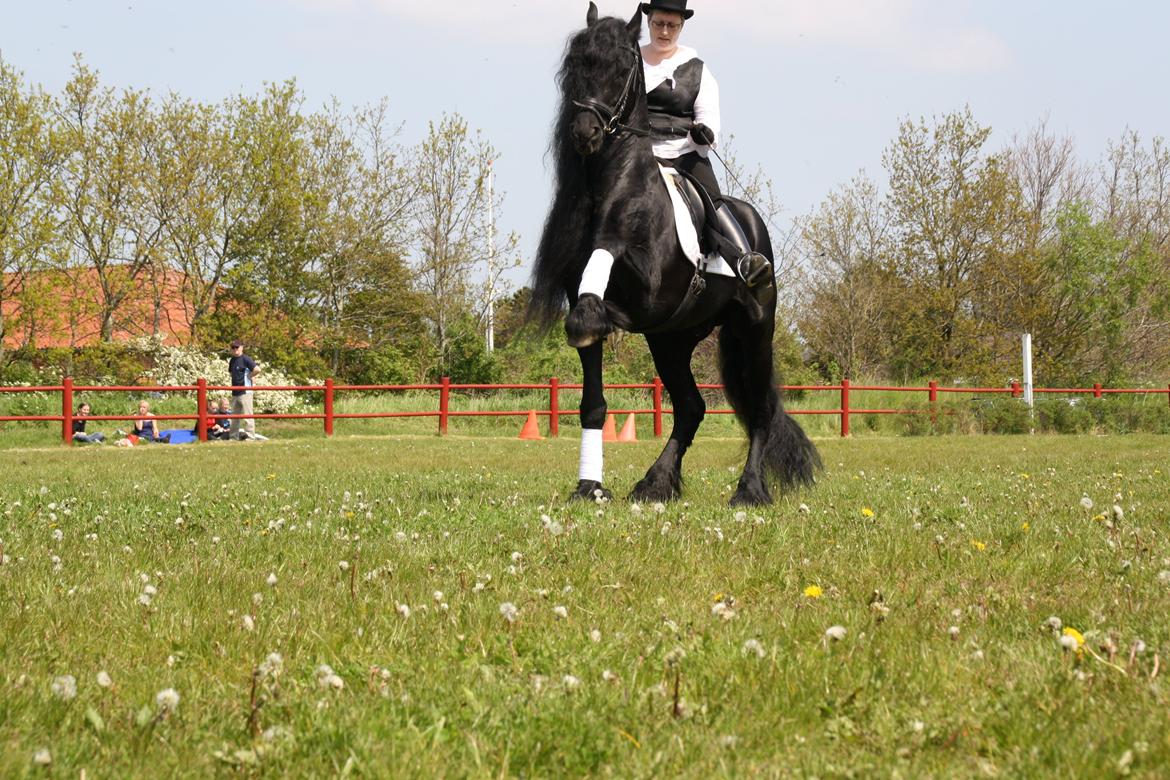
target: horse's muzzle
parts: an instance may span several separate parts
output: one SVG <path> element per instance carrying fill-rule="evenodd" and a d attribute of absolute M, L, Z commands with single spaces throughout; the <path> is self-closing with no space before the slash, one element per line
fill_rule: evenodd
<path fill-rule="evenodd" d="M 601 147 L 604 137 L 604 131 L 600 122 L 596 116 L 590 112 L 583 111 L 576 115 L 572 121 L 570 127 L 574 145 L 578 153 L 586 156 L 596 153 Z"/>

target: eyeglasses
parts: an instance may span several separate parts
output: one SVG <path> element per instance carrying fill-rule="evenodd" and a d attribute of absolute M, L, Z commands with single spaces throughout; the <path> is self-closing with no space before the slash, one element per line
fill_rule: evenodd
<path fill-rule="evenodd" d="M 677 32 L 683 25 L 683 23 L 662 21 L 650 21 L 650 25 L 659 32 L 668 31 L 672 33 Z"/>

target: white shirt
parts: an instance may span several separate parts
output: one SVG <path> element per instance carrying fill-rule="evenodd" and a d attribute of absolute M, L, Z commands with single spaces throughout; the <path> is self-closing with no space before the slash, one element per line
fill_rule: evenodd
<path fill-rule="evenodd" d="M 718 84 L 704 62 L 699 92 L 694 107 L 696 124 L 706 125 L 715 135 L 717 147 L 720 130 L 719 93 Z M 673 76 L 676 69 L 699 55 L 695 49 L 680 45 L 673 56 L 654 66 L 644 61 L 644 71 L 647 93 L 669 79 L 673 86 Z M 656 157 L 671 159 L 696 151 L 703 157 L 708 156 L 709 147 L 696 145 L 689 136 L 681 138 L 672 138 L 653 142 L 653 150 Z"/>

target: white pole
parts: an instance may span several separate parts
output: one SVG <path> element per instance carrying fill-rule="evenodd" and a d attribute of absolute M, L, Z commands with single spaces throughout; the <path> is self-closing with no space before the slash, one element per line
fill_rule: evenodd
<path fill-rule="evenodd" d="M 1032 349 L 1032 337 L 1030 333 L 1024 333 L 1022 337 L 1022 352 L 1023 366 L 1024 398 L 1025 402 L 1030 409 L 1034 405 L 1033 390 Z"/>
<path fill-rule="evenodd" d="M 486 352 L 491 355 L 494 351 L 494 284 L 495 279 L 494 256 L 494 219 L 493 186 L 494 171 L 490 160 L 487 181 L 488 213 L 488 226 L 487 235 L 488 247 L 487 260 L 488 282 L 487 319 Z"/>

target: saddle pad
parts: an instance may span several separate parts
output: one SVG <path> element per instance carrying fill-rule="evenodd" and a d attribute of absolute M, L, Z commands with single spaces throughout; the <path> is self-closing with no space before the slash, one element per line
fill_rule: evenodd
<path fill-rule="evenodd" d="M 712 274 L 735 277 L 733 270 L 723 258 L 716 253 L 703 254 L 700 247 L 699 237 L 691 217 L 691 213 L 675 181 L 675 177 L 679 175 L 675 169 L 665 166 L 659 165 L 659 169 L 672 202 L 677 232 L 680 245 L 688 259 L 702 271 Z"/>

